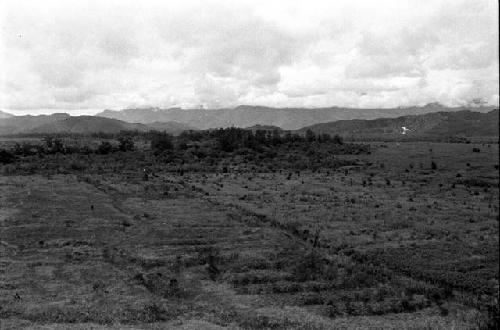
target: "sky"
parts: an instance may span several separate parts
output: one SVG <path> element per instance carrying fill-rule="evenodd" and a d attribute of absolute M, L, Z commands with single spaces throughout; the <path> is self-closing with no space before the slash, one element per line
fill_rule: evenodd
<path fill-rule="evenodd" d="M 470 0 L 318 1 L 314 0 L 192 1 L 141 1 L 1 0 L 0 8 L 0 109 L 16 114 L 66 112 L 75 114 L 94 113 L 102 110 L 144 107 L 225 108 L 242 104 L 278 107 L 325 107 L 332 106 L 370 108 L 420 105 L 437 102 L 450 106 L 466 105 L 476 99 L 495 106 L 499 104 L 498 4 L 496 0 Z"/>

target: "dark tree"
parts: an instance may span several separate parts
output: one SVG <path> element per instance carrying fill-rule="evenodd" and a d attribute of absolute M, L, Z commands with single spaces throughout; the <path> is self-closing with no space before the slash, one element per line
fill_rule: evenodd
<path fill-rule="evenodd" d="M 257 130 L 255 133 L 255 138 L 257 145 L 265 145 L 267 144 L 267 140 L 266 133 L 264 130 Z"/>
<path fill-rule="evenodd" d="M 131 136 L 122 136 L 118 138 L 119 144 L 119 150 L 122 151 L 130 151 L 134 150 L 134 144 L 133 140 Z"/>
<path fill-rule="evenodd" d="M 342 145 L 343 143 L 343 138 L 340 136 L 336 134 L 335 136 L 334 134 L 333 141 L 335 144 L 339 144 Z"/>
<path fill-rule="evenodd" d="M 174 146 L 173 145 L 173 139 L 171 135 L 164 132 L 155 132 L 152 137 L 151 144 L 151 149 L 155 151 L 156 152 L 162 152 L 170 150 L 172 150 Z"/>
<path fill-rule="evenodd" d="M 309 142 L 314 142 L 316 140 L 316 136 L 312 130 L 308 129 L 305 134 L 306 141 Z"/>
<path fill-rule="evenodd" d="M 54 153 L 64 153 L 65 150 L 64 145 L 61 139 L 57 138 L 54 138 L 52 142 L 52 147 L 51 151 Z"/>
<path fill-rule="evenodd" d="M 47 136 L 43 138 L 43 142 L 44 141 L 46 145 L 49 150 L 52 149 L 53 145 L 53 137 L 49 136 Z"/>
<path fill-rule="evenodd" d="M 281 136 L 279 130 L 274 130 L 272 131 L 272 135 L 271 142 L 272 140 L 272 145 L 280 145 L 282 142 Z"/>
<path fill-rule="evenodd" d="M 97 150 L 97 153 L 100 154 L 108 154 L 113 151 L 113 147 L 110 142 L 104 141 L 102 141 Z"/>
<path fill-rule="evenodd" d="M 325 133 L 318 135 L 318 142 L 323 143 L 327 143 L 332 141 L 330 140 L 332 140 L 330 135 Z"/>
<path fill-rule="evenodd" d="M 15 156 L 11 153 L 9 151 L 5 150 L 1 149 L 3 150 L 0 150 L 0 164 L 6 164 L 11 163 L 15 161 Z"/>

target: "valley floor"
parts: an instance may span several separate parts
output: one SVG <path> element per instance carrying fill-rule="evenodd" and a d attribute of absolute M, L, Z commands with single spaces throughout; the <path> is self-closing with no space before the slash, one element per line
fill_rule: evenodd
<path fill-rule="evenodd" d="M 3 175 L 0 179 L 0 329 L 329 329 L 473 329 L 484 327 L 492 318 L 491 306 L 498 304 L 498 145 L 481 146 L 481 153 L 471 153 L 472 145 L 418 143 L 398 144 L 374 144 L 371 155 L 344 156 L 361 164 L 334 170 L 322 169 L 314 173 L 282 171 L 266 173 L 155 173 L 145 182 L 140 171 L 133 177 L 119 172 L 55 174 Z"/>

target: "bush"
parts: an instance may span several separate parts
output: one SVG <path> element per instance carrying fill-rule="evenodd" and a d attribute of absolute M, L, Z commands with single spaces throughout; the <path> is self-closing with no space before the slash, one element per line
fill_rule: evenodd
<path fill-rule="evenodd" d="M 10 152 L 6 150 L 2 149 L 1 151 L 0 149 L 0 164 L 6 164 L 13 163 L 15 160 L 15 156 Z"/>
<path fill-rule="evenodd" d="M 16 144 L 12 152 L 14 155 L 29 156 L 35 155 L 43 152 L 43 148 L 39 145 L 27 143 L 22 143 L 24 144 Z"/>
<path fill-rule="evenodd" d="M 82 171 L 86 169 L 87 167 L 87 166 L 84 162 L 78 161 L 74 161 L 70 163 L 70 169 L 76 171 Z"/>
<path fill-rule="evenodd" d="M 54 139 L 54 143 L 52 151 L 55 153 L 64 153 L 64 145 L 61 139 Z"/>
<path fill-rule="evenodd" d="M 97 153 L 100 154 L 108 154 L 113 151 L 113 147 L 110 142 L 104 141 L 102 141 L 97 150 Z"/>
<path fill-rule="evenodd" d="M 315 141 L 316 140 L 316 136 L 312 130 L 308 129 L 305 134 L 305 137 L 306 141 L 311 142 Z"/>
<path fill-rule="evenodd" d="M 339 144 L 343 144 L 343 138 L 341 136 L 337 135 L 335 135 L 332 140 L 334 142 L 332 143 Z"/>
<path fill-rule="evenodd" d="M 64 151 L 64 145 L 61 139 L 50 136 L 47 136 L 43 138 L 43 142 L 44 141 L 48 151 L 52 153 L 63 153 Z"/>
<path fill-rule="evenodd" d="M 173 139 L 171 135 L 164 132 L 155 132 L 152 137 L 151 144 L 151 149 L 155 151 L 156 152 L 162 152 L 170 150 L 172 150 L 174 146 L 172 141 Z"/>
<path fill-rule="evenodd" d="M 134 143 L 132 137 L 128 136 L 122 136 L 118 138 L 119 143 L 119 147 L 118 147 L 120 151 L 130 151 L 134 150 Z"/>

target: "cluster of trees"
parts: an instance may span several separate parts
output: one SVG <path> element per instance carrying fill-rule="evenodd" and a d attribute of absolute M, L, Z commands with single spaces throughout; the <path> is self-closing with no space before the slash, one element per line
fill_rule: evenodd
<path fill-rule="evenodd" d="M 165 152 L 180 151 L 188 149 L 190 145 L 199 151 L 199 146 L 203 145 L 205 149 L 215 152 L 219 151 L 230 152 L 245 149 L 260 153 L 282 145 L 293 144 L 297 145 L 304 144 L 323 144 L 344 145 L 341 137 L 337 135 L 333 136 L 326 134 L 317 135 L 309 130 L 302 135 L 276 130 L 259 130 L 255 131 L 232 127 L 214 130 L 198 131 L 186 131 L 175 137 L 164 132 L 153 131 L 145 132 L 131 131 L 114 134 L 96 133 L 93 137 L 103 139 L 97 147 L 67 143 L 60 135 L 47 135 L 42 138 L 43 143 L 29 143 L 17 144 L 11 149 L 2 151 L 2 157 L 6 162 L 10 162 L 17 156 L 25 156 L 59 154 L 108 154 L 119 151 L 126 152 L 135 150 L 134 140 L 141 140 L 149 142 L 152 151 L 157 155 Z"/>
<path fill-rule="evenodd" d="M 37 143 L 16 143 L 11 149 L 0 149 L 0 163 L 9 163 L 14 161 L 17 156 L 26 156 L 60 154 L 108 154 L 117 151 L 131 151 L 135 149 L 132 135 L 122 135 L 118 137 L 118 145 L 115 145 L 108 141 L 103 141 L 95 148 L 91 148 L 88 146 L 73 145 L 65 143 L 63 139 L 54 135 L 47 135 L 42 140 L 43 144 Z"/>
<path fill-rule="evenodd" d="M 185 131 L 176 138 L 166 133 L 150 131 L 144 138 L 151 140 L 151 149 L 157 152 L 172 150 L 176 146 L 182 149 L 187 149 L 187 143 L 206 141 L 216 141 L 218 148 L 223 151 L 230 152 L 240 149 L 245 148 L 260 152 L 263 147 L 272 147 L 290 143 L 323 143 L 344 144 L 342 139 L 339 135 L 332 136 L 325 134 L 317 135 L 313 132 L 309 130 L 303 135 L 295 134 L 288 132 L 284 133 L 279 130 L 261 130 L 253 131 L 244 129 L 231 127 L 232 128 L 221 128 L 216 130 L 198 131 Z"/>
<path fill-rule="evenodd" d="M 278 130 L 258 130 L 254 132 L 250 130 L 246 130 L 238 128 L 227 128 L 212 131 L 211 134 L 218 142 L 222 151 L 230 152 L 242 148 L 246 148 L 259 151 L 262 147 L 266 146 L 268 147 L 291 143 L 326 143 L 343 144 L 343 140 L 340 136 L 336 135 L 333 137 L 327 134 L 316 135 L 315 133 L 310 130 L 306 131 L 305 135 L 293 134 L 290 131 L 283 134 Z"/>
<path fill-rule="evenodd" d="M 150 138 L 150 145 L 152 150 L 156 153 L 168 151 L 174 149 L 173 136 L 164 132 L 153 132 Z"/>
<path fill-rule="evenodd" d="M 15 156 L 10 152 L 4 149 L 1 149 L 0 152 L 0 164 L 6 164 L 13 163 L 15 160 Z"/>

